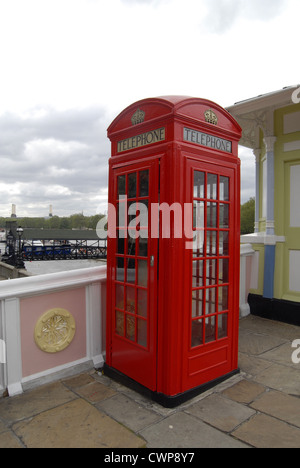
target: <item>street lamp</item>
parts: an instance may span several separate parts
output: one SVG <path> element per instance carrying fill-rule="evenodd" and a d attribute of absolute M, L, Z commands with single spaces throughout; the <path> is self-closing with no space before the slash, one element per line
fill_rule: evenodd
<path fill-rule="evenodd" d="M 25 266 L 24 262 L 22 258 L 22 252 L 21 239 L 24 231 L 22 227 L 20 225 L 16 230 L 19 240 L 18 253 L 17 257 L 16 266 L 18 268 L 25 268 Z"/>
<path fill-rule="evenodd" d="M 14 247 L 14 237 L 11 231 L 12 230 L 10 230 L 6 237 L 6 250 L 5 255 L 6 253 L 6 257 L 10 257 L 14 255 L 15 248 Z"/>

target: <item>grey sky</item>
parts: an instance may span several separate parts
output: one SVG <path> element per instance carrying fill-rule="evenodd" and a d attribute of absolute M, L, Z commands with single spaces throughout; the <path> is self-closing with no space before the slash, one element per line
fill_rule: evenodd
<path fill-rule="evenodd" d="M 110 149 L 105 130 L 117 114 L 128 105 L 143 98 L 172 94 L 186 95 L 207 98 L 225 107 L 235 102 L 299 83 L 298 36 L 299 0 L 153 0 L 0 0 L 0 216 L 9 215 L 12 203 L 16 204 L 18 215 L 44 216 L 48 214 L 49 204 L 53 204 L 54 214 L 65 215 L 83 211 L 86 215 L 105 211 L 107 200 L 107 166 Z M 254 157 L 246 149 L 241 149 L 242 169 L 242 201 L 254 195 Z"/>

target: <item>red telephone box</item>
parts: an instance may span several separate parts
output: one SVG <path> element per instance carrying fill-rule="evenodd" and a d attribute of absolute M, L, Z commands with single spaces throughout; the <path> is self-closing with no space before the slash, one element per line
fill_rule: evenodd
<path fill-rule="evenodd" d="M 203 99 L 170 96 L 140 101 L 128 107 L 115 119 L 107 131 L 112 144 L 112 156 L 109 162 L 109 230 L 107 268 L 107 343 L 105 373 L 148 393 L 153 399 L 168 407 L 175 406 L 200 392 L 238 372 L 239 278 L 240 246 L 240 161 L 238 157 L 238 143 L 241 137 L 241 128 L 229 113 L 214 103 Z"/>

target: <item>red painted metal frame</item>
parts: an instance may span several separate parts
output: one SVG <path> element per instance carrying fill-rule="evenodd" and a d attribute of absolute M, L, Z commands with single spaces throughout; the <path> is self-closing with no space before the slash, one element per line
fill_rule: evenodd
<path fill-rule="evenodd" d="M 116 239 L 108 239 L 107 314 L 107 342 L 106 363 L 153 391 L 168 396 L 178 395 L 237 370 L 238 342 L 240 235 L 240 162 L 238 156 L 238 145 L 241 135 L 241 129 L 231 115 L 215 103 L 201 99 L 172 96 L 161 98 L 147 99 L 131 105 L 120 114 L 109 127 L 108 135 L 112 143 L 112 156 L 110 160 L 109 183 L 109 203 L 116 204 L 116 174 L 136 168 L 140 170 L 146 167 L 152 168 L 154 180 L 150 202 L 184 205 L 193 201 L 192 184 L 192 171 L 196 170 L 230 177 L 230 269 L 229 273 L 230 291 L 230 302 L 228 338 L 191 349 L 191 331 L 192 251 L 186 249 L 186 237 L 178 238 L 174 236 L 175 226 L 171 224 L 171 237 L 152 240 L 148 256 L 155 255 L 155 266 L 149 269 L 151 294 L 151 332 L 149 336 L 151 352 L 143 358 L 143 350 L 136 349 L 116 337 L 114 331 L 114 310 L 113 297 Z M 224 139 L 232 143 L 232 152 L 229 153 L 183 140 L 184 127 Z M 126 151 L 118 152 L 118 142 L 164 127 L 166 140 Z M 131 118 L 138 108 L 145 112 L 145 121 L 132 126 Z M 218 117 L 218 125 L 206 122 L 204 114 L 210 108 Z M 182 218 L 182 232 L 184 227 Z"/>

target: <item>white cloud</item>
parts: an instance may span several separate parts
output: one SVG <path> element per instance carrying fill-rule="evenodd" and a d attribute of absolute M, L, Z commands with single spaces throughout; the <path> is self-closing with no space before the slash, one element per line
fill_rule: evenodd
<path fill-rule="evenodd" d="M 0 50 L 1 72 L 0 103 L 0 216 L 10 211 L 11 202 L 18 205 L 18 211 L 33 215 L 48 212 L 48 205 L 53 202 L 48 187 L 57 186 L 65 188 L 56 191 L 57 205 L 53 207 L 57 214 L 69 214 L 87 209 L 92 215 L 98 210 L 107 187 L 108 159 L 111 152 L 106 130 L 113 118 L 129 104 L 147 97 L 174 94 L 198 96 L 213 100 L 225 107 L 244 99 L 299 82 L 299 63 L 297 59 L 299 0 L 179 0 L 0 0 Z M 248 170 L 251 159 L 242 152 L 242 192 L 246 197 L 254 188 L 253 177 Z"/>
<path fill-rule="evenodd" d="M 60 112 L 50 109 L 46 109 L 42 112 L 32 109 L 25 115 L 20 116 L 13 114 L 0 116 L 1 137 L 0 142 L 0 216 L 6 216 L 10 214 L 11 204 L 16 204 L 19 215 L 43 216 L 48 214 L 49 204 L 53 204 L 56 214 L 67 215 L 80 211 L 84 211 L 88 214 L 95 214 L 99 206 L 99 200 L 93 201 L 92 196 L 107 185 L 108 156 L 110 148 L 105 132 L 108 125 L 102 108 L 85 109 Z"/>
<path fill-rule="evenodd" d="M 264 21 L 262 22 L 268 21 L 278 16 L 286 5 L 288 0 L 230 0 L 204 0 L 207 10 L 207 14 L 202 24 L 209 31 L 217 33 L 224 33 L 233 27 L 238 19 L 257 20 Z"/>

